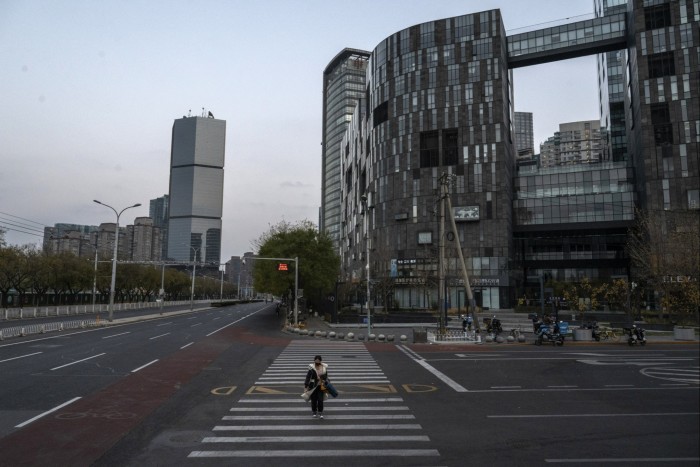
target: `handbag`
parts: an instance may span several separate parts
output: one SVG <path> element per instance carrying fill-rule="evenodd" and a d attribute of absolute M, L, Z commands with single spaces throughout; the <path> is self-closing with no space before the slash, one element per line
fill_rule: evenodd
<path fill-rule="evenodd" d="M 303 392 L 301 395 L 302 398 L 307 402 L 309 401 L 312 394 L 316 389 L 318 387 L 314 387 L 314 388 Z"/>

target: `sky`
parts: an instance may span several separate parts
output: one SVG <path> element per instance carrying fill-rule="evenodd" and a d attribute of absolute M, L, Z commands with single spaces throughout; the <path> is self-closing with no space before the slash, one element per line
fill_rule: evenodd
<path fill-rule="evenodd" d="M 171 133 L 174 120 L 188 114 L 202 115 L 202 108 L 227 122 L 222 237 L 222 261 L 255 249 L 253 242 L 279 222 L 318 221 L 321 192 L 322 72 L 333 57 L 345 47 L 371 51 L 385 38 L 405 28 L 429 21 L 500 8 L 508 34 L 591 18 L 594 0 L 503 0 L 499 1 L 407 0 L 245 0 L 85 0 L 0 0 L 0 228 L 7 230 L 5 239 L 8 245 L 41 244 L 43 227 L 61 223 L 92 225 L 116 221 L 114 212 L 91 201 L 95 198 L 119 210 L 139 202 L 143 206 L 125 211 L 119 225 L 133 224 L 134 218 L 149 215 L 149 201 L 168 193 Z M 595 60 L 593 56 L 514 70 L 515 111 L 533 112 L 536 147 L 554 133 L 560 123 L 599 119 Z"/>

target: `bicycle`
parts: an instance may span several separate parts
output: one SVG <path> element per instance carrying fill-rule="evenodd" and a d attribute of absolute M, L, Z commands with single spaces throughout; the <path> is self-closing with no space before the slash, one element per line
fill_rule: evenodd
<path fill-rule="evenodd" d="M 605 329 L 600 332 L 600 340 L 608 340 L 618 342 L 620 338 L 620 336 L 614 329 L 608 328 L 609 329 Z"/>

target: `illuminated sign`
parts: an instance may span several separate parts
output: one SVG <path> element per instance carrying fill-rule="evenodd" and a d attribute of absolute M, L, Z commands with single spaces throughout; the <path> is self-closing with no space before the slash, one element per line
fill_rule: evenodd
<path fill-rule="evenodd" d="M 288 271 L 288 264 L 286 263 L 279 263 L 278 266 L 278 271 Z"/>

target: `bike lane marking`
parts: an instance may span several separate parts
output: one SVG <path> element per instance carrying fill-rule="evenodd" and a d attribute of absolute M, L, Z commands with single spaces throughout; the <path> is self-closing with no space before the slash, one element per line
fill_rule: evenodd
<path fill-rule="evenodd" d="M 68 413 L 58 409 L 52 411 L 55 415 L 47 417 L 47 413 L 41 418 L 25 422 L 22 428 L 0 439 L 0 451 L 3 465 L 43 465 L 62 466 L 91 465 L 176 392 L 180 386 L 186 384 L 230 347 L 231 343 L 243 339 L 242 332 L 239 328 L 230 328 L 212 338 L 206 339 L 159 361 L 157 365 L 152 365 L 136 373 L 132 373 L 111 385 L 72 403 Z"/>

